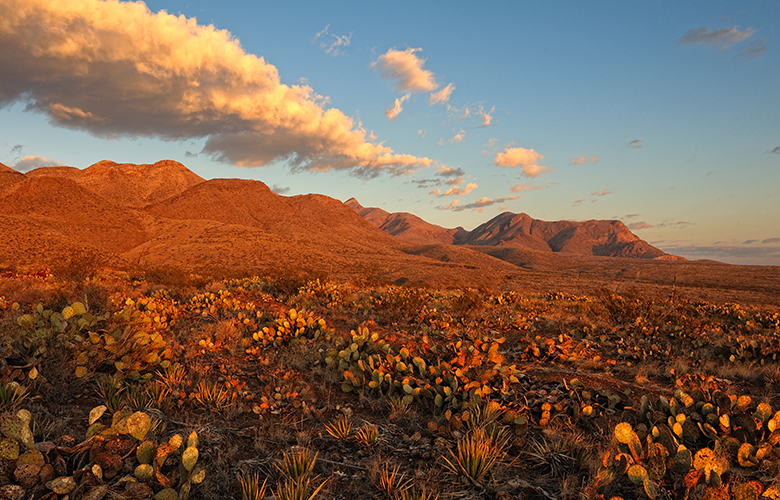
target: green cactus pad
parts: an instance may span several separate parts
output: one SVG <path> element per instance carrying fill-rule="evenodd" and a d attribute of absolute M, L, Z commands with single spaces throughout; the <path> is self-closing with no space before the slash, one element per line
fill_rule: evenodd
<path fill-rule="evenodd" d="M 636 464 L 629 467 L 627 472 L 629 479 L 635 484 L 639 486 L 644 485 L 644 480 L 648 478 L 648 474 L 646 469 L 642 465 Z"/>

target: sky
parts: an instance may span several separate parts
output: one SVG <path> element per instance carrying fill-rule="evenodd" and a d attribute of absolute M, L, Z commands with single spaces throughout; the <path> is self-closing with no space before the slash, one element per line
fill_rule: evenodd
<path fill-rule="evenodd" d="M 0 162 L 20 171 L 53 164 L 85 168 L 103 159 L 135 164 L 177 159 L 201 177 L 258 179 L 283 196 L 317 193 L 395 212 L 409 212 L 439 226 L 472 229 L 506 210 L 544 220 L 620 219 L 639 237 L 667 252 L 691 259 L 711 259 L 736 264 L 780 265 L 780 1 L 529 2 L 299 2 L 151 0 L 145 3 L 91 0 L 0 0 Z"/>

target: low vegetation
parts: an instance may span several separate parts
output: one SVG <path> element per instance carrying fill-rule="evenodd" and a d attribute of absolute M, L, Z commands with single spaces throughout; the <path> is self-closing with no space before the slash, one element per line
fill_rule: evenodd
<path fill-rule="evenodd" d="M 583 296 L 478 290 L 439 290 L 379 284 L 358 285 L 289 276 L 205 279 L 160 270 L 132 273 L 3 273 L 0 287 L 0 498 L 100 500 L 104 498 L 205 499 L 450 499 L 579 498 L 779 499 L 780 489 L 780 312 L 747 304 L 695 302 L 670 291 L 666 295 L 598 290 Z"/>

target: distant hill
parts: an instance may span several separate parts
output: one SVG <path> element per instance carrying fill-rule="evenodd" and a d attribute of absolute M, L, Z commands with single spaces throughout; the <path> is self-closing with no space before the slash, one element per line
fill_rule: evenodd
<path fill-rule="evenodd" d="M 384 231 L 410 243 L 425 244 L 444 243 L 458 245 L 497 247 L 507 247 L 566 255 L 619 257 L 649 259 L 682 259 L 667 254 L 645 242 L 632 233 L 622 222 L 616 220 L 564 221 L 549 222 L 533 219 L 529 215 L 504 212 L 469 232 L 462 228 L 448 229 L 428 223 L 413 215 L 406 213 L 389 213 L 380 209 L 364 208 L 353 198 L 345 203 L 373 224 Z M 513 262 L 518 258 L 517 252 L 485 252 L 490 255 Z M 540 262 L 540 255 L 525 254 L 526 260 Z"/>
<path fill-rule="evenodd" d="M 387 233 L 409 243 L 421 245 L 442 244 L 454 244 L 461 234 L 465 232 L 462 228 L 448 229 L 429 223 L 411 213 L 390 213 L 378 208 L 363 208 L 355 198 L 351 198 L 344 203 L 373 225 Z"/>

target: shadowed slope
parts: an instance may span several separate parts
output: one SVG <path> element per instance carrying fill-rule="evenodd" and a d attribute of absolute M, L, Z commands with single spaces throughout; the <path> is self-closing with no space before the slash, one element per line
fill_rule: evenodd
<path fill-rule="evenodd" d="M 47 231 L 47 235 L 59 233 L 62 244 L 67 247 L 72 244 L 90 245 L 107 252 L 120 252 L 125 251 L 141 243 L 145 238 L 140 219 L 134 214 L 126 209 L 119 207 L 88 191 L 69 178 L 41 176 L 28 178 L 8 189 L 0 200 L 0 214 L 18 219 L 33 220 L 56 232 Z"/>
<path fill-rule="evenodd" d="M 354 197 L 344 203 L 366 220 L 383 231 L 401 240 L 417 245 L 446 244 L 453 244 L 460 235 L 465 232 L 462 228 L 448 229 L 429 223 L 411 213 L 390 213 L 378 208 L 363 208 Z"/>

